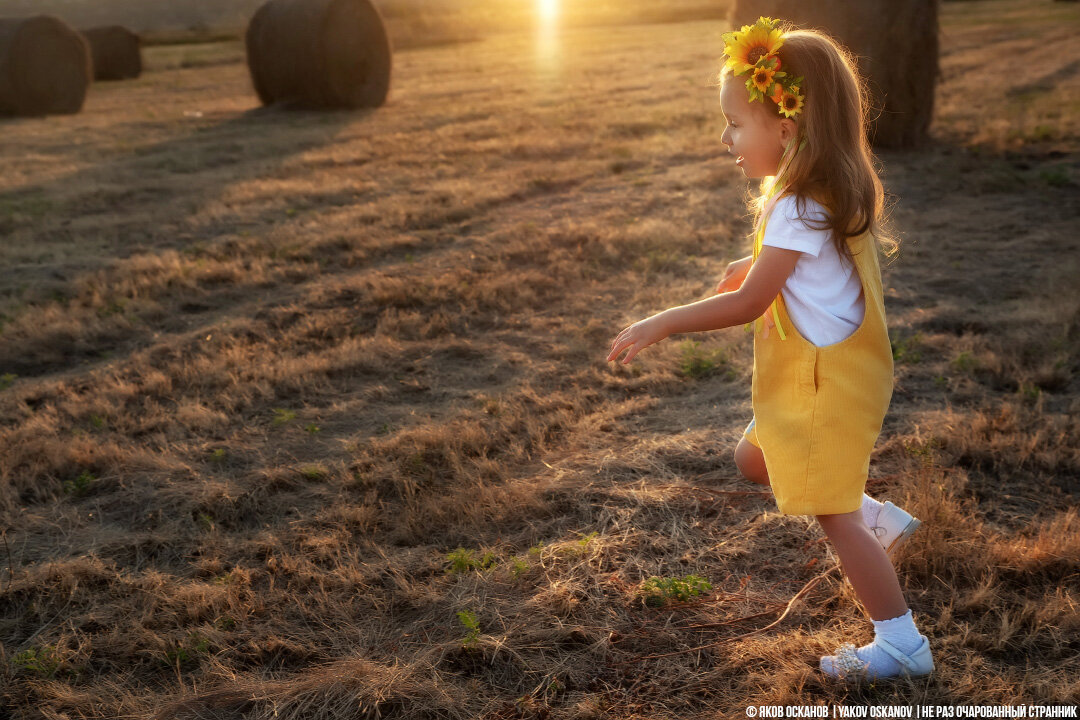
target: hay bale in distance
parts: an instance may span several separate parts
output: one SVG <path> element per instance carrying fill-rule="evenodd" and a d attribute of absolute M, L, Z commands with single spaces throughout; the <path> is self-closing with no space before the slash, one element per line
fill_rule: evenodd
<path fill-rule="evenodd" d="M 26 18 L 0 18 L 0 115 L 36 116 L 50 114 L 71 114 L 81 111 L 91 79 L 91 60 L 88 42 L 75 30 L 55 16 L 42 15 Z"/>
<path fill-rule="evenodd" d="M 389 89 L 392 49 L 382 18 L 369 0 L 269 0 L 257 10 L 248 26 L 245 38 L 248 65 L 256 92 L 263 103 L 285 102 L 314 108 L 343 108 L 376 107 L 384 103 Z"/>
<path fill-rule="evenodd" d="M 736 29 L 755 22 L 760 15 L 787 20 L 800 28 L 821 30 L 856 54 L 860 72 L 867 78 L 874 111 L 871 115 L 869 136 L 874 146 L 892 148 L 912 147 L 922 143 L 927 137 L 932 116 L 935 86 L 939 75 L 938 0 L 818 0 L 812 3 L 801 0 L 735 0 L 729 23 Z"/>
<path fill-rule="evenodd" d="M 114 25 L 93 28 L 81 31 L 90 45 L 93 68 L 93 76 L 95 80 L 119 80 L 139 77 L 142 71 L 141 42 L 137 34 L 122 26 Z"/>

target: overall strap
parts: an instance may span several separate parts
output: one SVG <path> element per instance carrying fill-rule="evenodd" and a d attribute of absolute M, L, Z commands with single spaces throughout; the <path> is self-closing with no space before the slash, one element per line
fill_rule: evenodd
<path fill-rule="evenodd" d="M 771 214 L 786 187 L 786 181 L 791 164 L 797 154 L 806 147 L 807 141 L 803 138 L 796 147 L 796 138 L 792 138 L 788 143 L 780 162 L 777 174 L 767 185 L 765 190 L 764 199 L 757 226 L 754 233 L 753 259 L 754 263 L 762 250 L 766 225 Z M 773 317 L 774 324 L 781 339 L 786 341 L 787 337 L 782 325 L 777 305 L 778 300 L 783 301 L 779 293 L 770 306 Z M 751 324 L 754 332 L 761 331 L 764 325 L 763 319 L 759 317 L 751 323 L 747 323 L 744 327 L 747 332 L 752 332 Z"/>

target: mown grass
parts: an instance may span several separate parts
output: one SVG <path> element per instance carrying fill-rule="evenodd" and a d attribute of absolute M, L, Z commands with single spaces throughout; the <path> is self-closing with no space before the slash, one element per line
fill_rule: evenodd
<path fill-rule="evenodd" d="M 1067 122 L 1053 138 L 1010 137 L 1006 106 L 988 101 L 1030 84 L 1007 56 L 946 13 L 945 67 L 979 66 L 944 78 L 930 148 L 881 154 L 904 249 L 883 274 L 897 376 L 892 407 L 873 458 L 867 492 L 905 507 L 925 523 L 895 560 L 906 597 L 939 665 L 931 679 L 838 686 L 816 672 L 817 658 L 844 641 L 867 642 L 871 628 L 821 531 L 810 518 L 778 515 L 768 490 L 739 479 L 731 454 L 750 414 L 751 345 L 742 328 L 664 341 L 626 367 L 602 362 L 612 337 L 643 314 L 708 296 L 729 261 L 747 254 L 744 182 L 717 140 L 723 127 L 712 83 L 722 22 L 576 28 L 561 36 L 559 82 L 538 59 L 532 36 L 508 33 L 466 45 L 411 50 L 396 57 L 395 96 L 377 112 L 315 114 L 257 110 L 244 67 L 236 62 L 184 67 L 165 58 L 141 80 L 92 95 L 82 115 L 5 123 L 0 221 L 4 226 L 0 347 L 0 716 L 121 718 L 648 718 L 739 716 L 748 704 L 1070 703 L 1080 690 L 1076 579 L 1080 554 L 1077 243 L 1074 180 L 1077 135 Z M 1076 62 L 1075 44 L 1061 44 L 1046 73 Z"/>

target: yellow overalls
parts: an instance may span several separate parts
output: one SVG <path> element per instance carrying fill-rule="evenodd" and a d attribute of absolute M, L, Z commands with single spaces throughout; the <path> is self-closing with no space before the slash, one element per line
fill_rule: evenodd
<path fill-rule="evenodd" d="M 814 515 L 846 513 L 860 509 L 868 473 L 870 457 L 891 399 L 893 384 L 893 356 L 887 329 L 877 245 L 870 232 L 848 240 L 861 281 L 865 304 L 864 320 L 852 335 L 832 345 L 818 347 L 802 337 L 788 316 L 782 294 L 777 295 L 775 305 L 779 326 L 763 339 L 759 322 L 754 323 L 754 360 L 752 386 L 754 421 L 745 433 L 747 440 L 762 450 L 771 486 L 781 514 Z M 756 236 L 753 257 L 755 262 L 761 250 L 763 231 Z"/>

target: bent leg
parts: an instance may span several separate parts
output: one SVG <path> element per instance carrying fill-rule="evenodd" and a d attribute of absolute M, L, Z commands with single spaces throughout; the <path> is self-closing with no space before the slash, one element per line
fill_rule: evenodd
<path fill-rule="evenodd" d="M 756 483 L 768 486 L 770 482 L 762 451 L 747 440 L 745 436 L 740 439 L 735 451 L 735 463 L 742 474 L 749 480 Z"/>
<path fill-rule="evenodd" d="M 737 445 L 734 455 L 736 466 L 745 478 L 755 483 L 771 487 L 771 483 L 762 451 L 748 439 L 747 434 L 744 434 Z M 876 531 L 871 530 L 871 535 L 877 544 L 884 549 L 904 540 L 908 533 L 902 524 L 894 530 L 890 528 L 880 528 Z M 876 519 L 884 505 L 864 493 L 859 517 L 863 519 L 865 526 L 869 529 L 876 525 Z M 906 516 L 909 522 L 913 519 L 901 510 L 895 508 L 893 514 Z M 896 533 L 907 532 L 898 539 Z M 753 421 L 747 430 L 753 428 Z M 881 532 L 880 537 L 874 532 Z M 917 519 L 914 527 L 918 526 Z"/>

